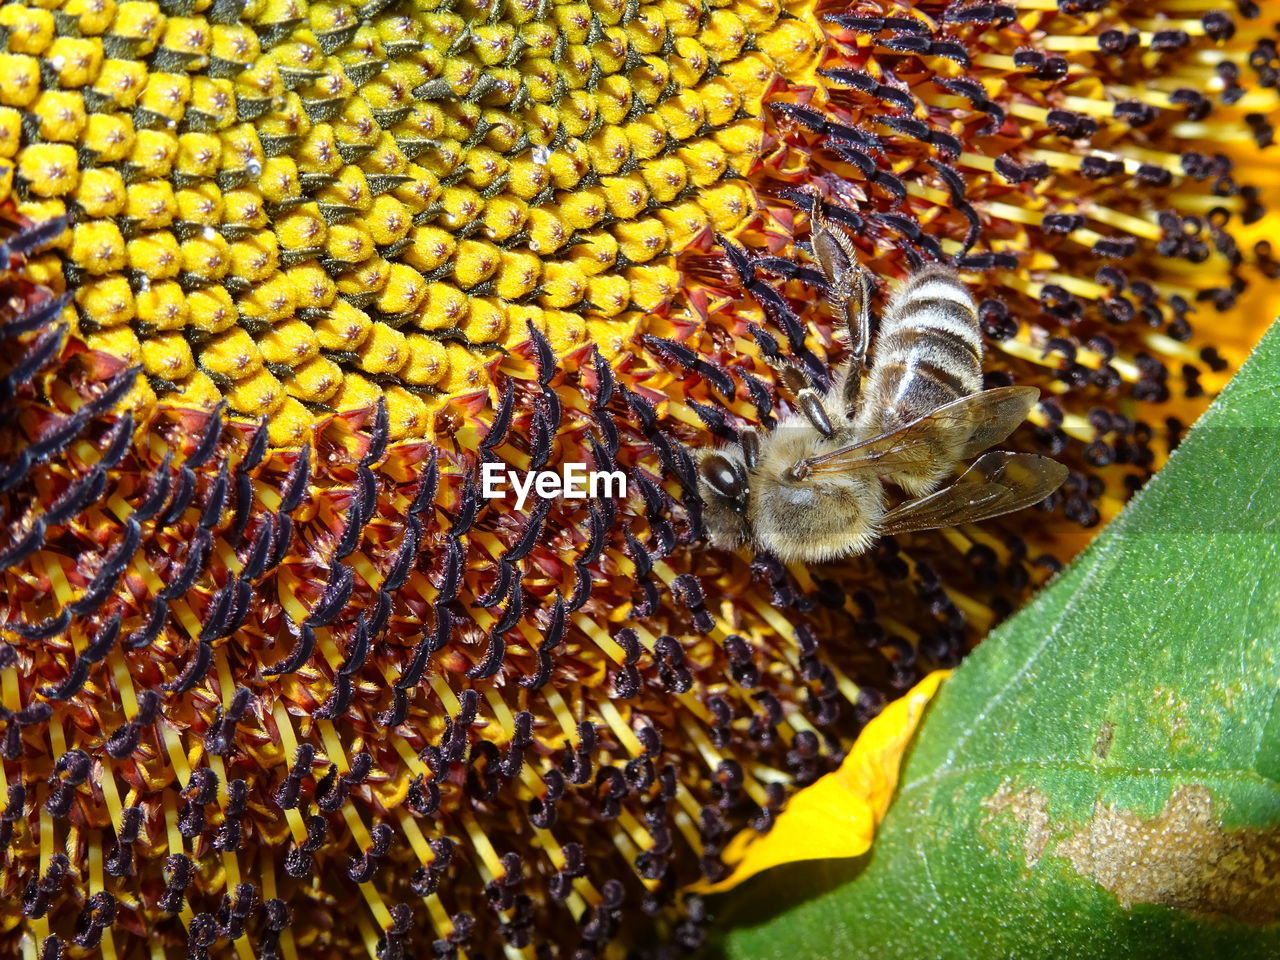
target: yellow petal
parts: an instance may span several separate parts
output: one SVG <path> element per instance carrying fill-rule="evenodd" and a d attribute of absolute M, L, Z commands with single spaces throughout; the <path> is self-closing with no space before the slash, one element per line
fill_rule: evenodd
<path fill-rule="evenodd" d="M 693 888 L 696 892 L 713 893 L 732 889 L 750 877 L 778 865 L 805 860 L 854 857 L 866 852 L 896 790 L 902 758 L 925 710 L 941 683 L 953 671 L 945 670 L 930 673 L 906 695 L 890 704 L 864 728 L 840 768 L 793 795 L 767 835 L 744 830 L 731 841 L 722 857 L 734 867 L 729 877 L 714 884 L 700 883 Z"/>

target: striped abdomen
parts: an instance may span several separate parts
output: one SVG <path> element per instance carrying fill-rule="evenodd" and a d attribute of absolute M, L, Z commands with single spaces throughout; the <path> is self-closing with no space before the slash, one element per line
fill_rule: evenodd
<path fill-rule="evenodd" d="M 936 408 L 982 389 L 982 341 L 975 304 L 968 290 L 951 269 L 931 264 L 912 276 L 894 298 L 880 323 L 873 351 L 870 374 L 859 418 L 863 438 L 893 431 L 932 412 Z"/>

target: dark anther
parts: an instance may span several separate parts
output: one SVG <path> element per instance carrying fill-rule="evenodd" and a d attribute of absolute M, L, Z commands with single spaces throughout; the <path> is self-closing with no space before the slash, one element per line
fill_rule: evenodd
<path fill-rule="evenodd" d="M 225 756 L 229 753 L 237 725 L 242 718 L 252 699 L 252 694 L 246 687 L 236 687 L 230 704 L 224 714 L 220 704 L 216 709 L 214 720 L 205 736 L 205 748 L 213 755 Z"/>
<path fill-rule="evenodd" d="M 538 382 L 541 387 L 549 384 L 557 369 L 553 350 L 545 335 L 530 321 L 527 326 L 533 351 L 533 355 L 538 374 Z"/>
<path fill-rule="evenodd" d="M 1139 128 L 1150 124 L 1156 119 L 1157 113 L 1153 107 L 1140 101 L 1134 100 L 1124 100 L 1116 103 L 1113 109 L 1113 115 L 1117 118 L 1123 120 L 1132 128 Z"/>
<path fill-rule="evenodd" d="M 226 406 L 224 402 L 220 402 L 210 415 L 204 431 L 201 435 L 191 453 L 186 459 L 185 464 L 193 469 L 198 469 L 205 465 L 214 453 L 221 438 L 223 423 L 223 415 Z"/>
<path fill-rule="evenodd" d="M 437 489 L 439 473 L 438 468 L 438 451 L 433 449 L 429 458 L 421 473 L 418 485 L 414 498 L 407 511 L 408 516 L 417 517 L 431 505 Z"/>
<path fill-rule="evenodd" d="M 595 387 L 592 405 L 596 408 L 603 408 L 609 404 L 615 385 L 612 370 L 607 361 L 600 352 L 598 346 L 593 344 L 593 354 L 592 358 L 595 377 Z"/>
<path fill-rule="evenodd" d="M 389 437 L 389 419 L 384 396 L 379 396 L 375 409 L 374 418 L 370 433 L 370 443 L 365 454 L 359 462 L 360 466 L 368 467 L 382 459 L 384 455 Z"/>
<path fill-rule="evenodd" d="M 1152 51 L 1162 53 L 1176 51 L 1190 44 L 1190 37 L 1184 30 L 1162 30 L 1154 32 L 1149 46 Z"/>
<path fill-rule="evenodd" d="M 264 676 L 275 676 L 295 672 L 310 659 L 314 651 L 315 641 L 314 631 L 312 627 L 305 623 L 301 626 L 298 640 L 291 654 L 286 658 L 263 671 Z"/>
<path fill-rule="evenodd" d="M 1100 51 L 1105 54 L 1113 56 L 1119 56 L 1134 48 L 1140 40 L 1136 30 L 1126 32 L 1116 29 L 1110 29 L 1098 34 L 1098 43 Z"/>
<path fill-rule="evenodd" d="M 485 450 L 492 450 L 501 445 L 506 436 L 511 424 L 515 399 L 514 380 L 508 379 L 505 384 L 501 398 L 489 429 L 480 444 L 481 448 Z"/>
<path fill-rule="evenodd" d="M 658 667 L 660 680 L 665 688 L 677 694 L 686 692 L 692 687 L 692 676 L 684 664 L 684 652 L 676 638 L 664 634 L 656 640 L 654 652 Z"/>
<path fill-rule="evenodd" d="M 179 913 L 182 909 L 185 890 L 192 878 L 193 872 L 192 861 L 185 854 L 173 854 L 168 856 L 164 868 L 166 879 L 166 890 L 158 902 L 158 907 L 162 912 L 172 915 Z"/>
<path fill-rule="evenodd" d="M 301 504 L 302 500 L 307 493 L 310 477 L 310 444 L 303 446 L 296 456 L 295 462 L 286 479 L 279 509 L 281 513 L 290 514 Z"/>
<path fill-rule="evenodd" d="M 345 607 L 351 596 L 354 586 L 354 572 L 351 568 L 341 564 L 335 564 L 331 569 L 329 580 L 320 599 L 313 608 L 304 624 L 313 628 L 331 625 Z"/>

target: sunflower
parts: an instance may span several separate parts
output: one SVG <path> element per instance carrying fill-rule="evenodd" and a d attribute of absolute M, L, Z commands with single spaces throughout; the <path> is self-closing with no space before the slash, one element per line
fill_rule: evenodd
<path fill-rule="evenodd" d="M 1247 0 L 1232 15 L 1190 0 L 1113 8 L 1093 0 L 841 7 L 762 0 L 556 3 L 551 0 L 305 3 L 300 0 L 54 0 L 0 6 L 0 156 L 6 157 L 0 511 L 3 892 L 0 944 L 32 958 L 95 950 L 106 957 L 619 956 L 646 937 L 696 947 L 703 909 L 686 887 L 726 877 L 721 851 L 743 826 L 767 829 L 791 790 L 830 771 L 878 708 L 933 667 L 951 665 L 1080 546 L 1157 467 L 1275 310 L 1248 282 L 1275 275 L 1262 148 L 1271 142 L 1279 65 L 1272 24 Z M 1035 511 L 1003 521 L 884 541 L 862 559 L 812 570 L 705 548 L 691 451 L 783 410 L 770 359 L 781 352 L 821 369 L 842 356 L 805 247 L 816 209 L 849 230 L 867 267 L 888 285 L 928 260 L 953 262 L 980 300 L 990 383 L 1036 383 L 1045 397 L 1013 445 L 1054 455 L 1072 468 L 1066 488 Z M 482 496 L 481 463 L 525 471 L 579 462 L 626 475 L 626 497 L 516 503 Z"/>

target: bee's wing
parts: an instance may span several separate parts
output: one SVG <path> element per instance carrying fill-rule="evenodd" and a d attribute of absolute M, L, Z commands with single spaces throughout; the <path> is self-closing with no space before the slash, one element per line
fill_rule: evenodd
<path fill-rule="evenodd" d="M 985 454 L 951 485 L 922 498 L 908 502 L 886 514 L 880 527 L 880 533 L 891 534 L 932 529 L 979 521 L 1021 509 L 1043 500 L 1065 481 L 1069 470 L 1053 459 L 1035 454 L 998 451 Z"/>
<path fill-rule="evenodd" d="M 955 461 L 967 459 L 1004 440 L 1025 418 L 1039 398 L 1039 389 L 1029 386 L 1006 386 L 964 396 L 895 431 L 802 461 L 796 467 L 806 467 L 809 475 L 867 471 L 881 476 L 935 462 L 942 451 L 955 451 Z"/>

